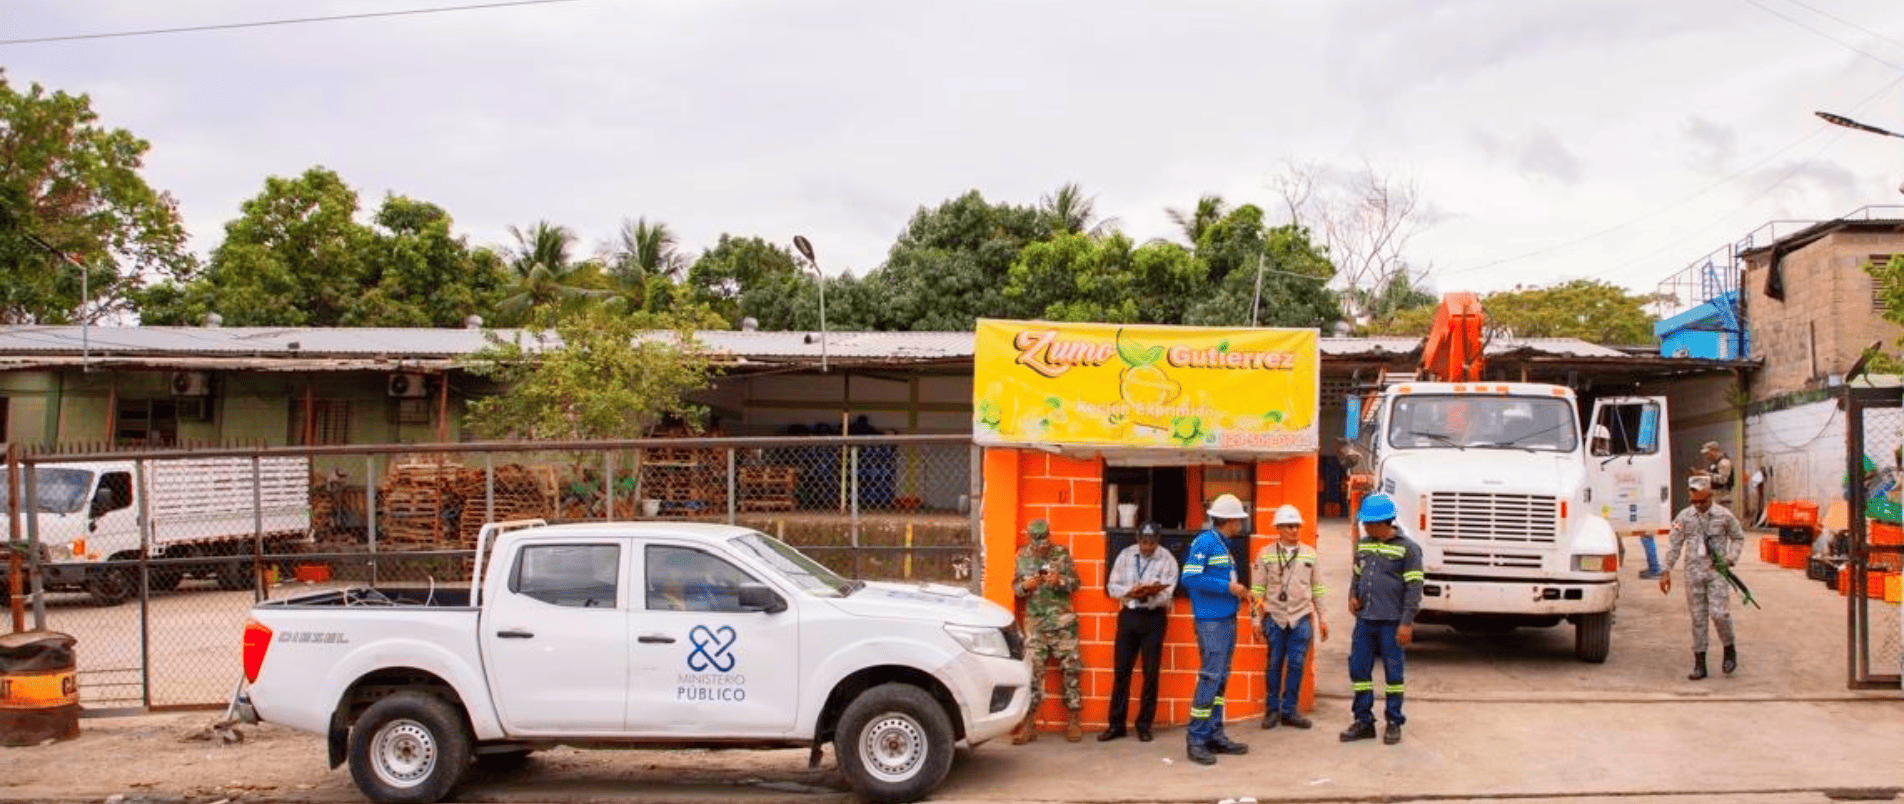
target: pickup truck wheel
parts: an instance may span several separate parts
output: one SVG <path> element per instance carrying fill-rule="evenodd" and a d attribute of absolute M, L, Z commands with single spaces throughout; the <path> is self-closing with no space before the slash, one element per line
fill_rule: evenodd
<path fill-rule="evenodd" d="M 84 582 L 85 591 L 101 606 L 115 606 L 135 596 L 139 590 L 138 579 L 133 568 L 121 566 L 101 567 L 88 575 Z"/>
<path fill-rule="evenodd" d="M 954 739 L 949 719 L 938 703 L 925 691 L 909 684 L 887 683 L 863 692 L 845 709 L 836 732 L 836 749 L 849 783 L 860 796 L 876 802 L 909 802 L 924 797 L 944 779 L 951 765 Z"/>
<path fill-rule="evenodd" d="M 1576 656 L 1579 660 L 1591 663 L 1604 663 L 1609 656 L 1612 619 L 1611 612 L 1596 613 L 1579 615 L 1575 625 L 1576 633 Z"/>
<path fill-rule="evenodd" d="M 442 698 L 422 693 L 400 692 L 375 702 L 359 717 L 350 733 L 349 762 L 353 780 L 369 799 L 380 804 L 432 804 L 445 797 L 471 764 L 471 738 L 460 714 Z"/>

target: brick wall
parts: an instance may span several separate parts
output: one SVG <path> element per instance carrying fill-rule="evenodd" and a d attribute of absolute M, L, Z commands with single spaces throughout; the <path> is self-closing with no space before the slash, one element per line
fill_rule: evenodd
<path fill-rule="evenodd" d="M 1752 396 L 1755 402 L 1820 385 L 1827 376 L 1846 372 L 1868 344 L 1880 340 L 1889 350 L 1904 330 L 1873 308 L 1874 279 L 1862 268 L 1871 255 L 1904 253 L 1904 235 L 1839 230 L 1784 256 L 1780 264 L 1784 291 L 1783 302 L 1763 294 L 1769 266 L 1769 253 L 1748 258 L 1743 278 L 1745 315 L 1751 335 L 1751 356 L 1764 359 L 1764 368 L 1753 377 Z"/>
<path fill-rule="evenodd" d="M 1109 570 L 1103 521 L 1103 466 L 1101 460 L 1069 458 L 1033 450 L 989 449 L 985 452 L 983 500 L 984 592 L 988 598 L 1015 609 L 1016 601 L 1011 588 L 1014 555 L 1025 544 L 1024 528 L 1032 519 L 1045 518 L 1051 523 L 1053 541 L 1070 549 L 1076 562 L 1082 586 L 1073 599 L 1079 618 L 1083 673 L 1080 680 L 1085 701 L 1081 716 L 1087 729 L 1105 727 L 1113 672 L 1116 605 L 1102 590 Z M 1180 597 L 1173 607 L 1166 636 L 1159 693 L 1158 726 L 1186 724 L 1199 666 L 1188 601 Z M 1256 468 L 1254 526 L 1265 531 L 1275 509 L 1286 501 L 1305 511 L 1304 542 L 1315 544 L 1314 515 L 1318 466 L 1315 455 L 1258 463 Z M 1265 645 L 1246 620 L 1232 664 L 1232 675 L 1226 692 L 1227 714 L 1231 720 L 1259 717 L 1263 710 Z M 1048 691 L 1040 719 L 1046 728 L 1061 728 L 1065 718 L 1055 664 L 1041 678 Z M 1314 665 L 1311 661 L 1304 682 L 1302 709 L 1312 706 Z M 1250 556 L 1234 557 L 1243 563 L 1274 540 L 1271 534 L 1253 537 Z M 1133 674 L 1133 714 L 1141 677 L 1141 670 Z M 1190 485 L 1193 492 L 1200 487 L 1200 476 L 1193 466 Z"/>

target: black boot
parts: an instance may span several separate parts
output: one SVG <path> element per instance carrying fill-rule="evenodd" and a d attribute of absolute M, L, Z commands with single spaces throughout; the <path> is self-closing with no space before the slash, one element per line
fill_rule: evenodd
<path fill-rule="evenodd" d="M 1723 650 L 1722 667 L 1723 672 L 1730 676 L 1737 668 L 1737 654 L 1735 646 L 1731 645 L 1726 645 Z"/>
<path fill-rule="evenodd" d="M 1706 652 L 1700 651 L 1694 653 L 1694 663 L 1692 671 L 1688 676 L 1689 680 L 1700 680 L 1705 679 L 1708 675 L 1706 657 Z"/>

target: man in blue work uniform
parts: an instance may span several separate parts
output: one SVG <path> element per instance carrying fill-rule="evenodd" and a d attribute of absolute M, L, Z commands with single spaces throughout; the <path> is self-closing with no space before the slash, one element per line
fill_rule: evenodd
<path fill-rule="evenodd" d="M 1181 582 L 1190 597 L 1201 665 L 1190 711 L 1191 718 L 1187 738 L 1188 758 L 1206 766 L 1216 763 L 1216 754 L 1246 754 L 1248 746 L 1230 740 L 1224 732 L 1224 694 L 1236 640 L 1239 603 L 1248 596 L 1248 588 L 1238 582 L 1235 566 L 1224 540 L 1241 532 L 1247 513 L 1235 495 L 1220 495 L 1207 510 L 1213 525 L 1200 533 L 1192 544 L 1181 569 Z"/>
<path fill-rule="evenodd" d="M 1402 737 L 1404 681 L 1404 647 L 1412 641 L 1412 626 L 1421 602 L 1424 575 L 1421 549 L 1396 525 L 1396 505 L 1388 495 L 1377 493 L 1364 499 L 1357 518 L 1366 534 L 1357 544 L 1349 597 L 1350 612 L 1356 616 L 1349 663 L 1353 694 L 1352 710 L 1355 722 L 1338 736 L 1344 742 L 1375 738 L 1372 667 L 1377 656 L 1383 660 L 1385 681 L 1385 744 L 1398 744 Z"/>

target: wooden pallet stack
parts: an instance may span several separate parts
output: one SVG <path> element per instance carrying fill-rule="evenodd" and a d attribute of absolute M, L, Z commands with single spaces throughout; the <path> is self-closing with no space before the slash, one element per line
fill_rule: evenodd
<path fill-rule="evenodd" d="M 751 465 L 738 467 L 739 499 L 740 509 L 744 511 L 785 511 L 794 509 L 798 471 L 796 467 Z"/>
<path fill-rule="evenodd" d="M 643 499 L 658 501 L 660 514 L 691 514 L 715 512 L 725 505 L 724 492 L 725 457 L 723 451 L 711 449 L 674 448 L 652 448 L 643 451 L 641 462 L 641 495 Z"/>
<path fill-rule="evenodd" d="M 450 515 L 461 505 L 461 497 L 455 489 L 457 479 L 464 467 L 455 463 L 412 460 L 393 463 L 379 485 L 376 503 L 380 542 L 395 546 L 434 547 L 442 546 L 454 536 Z"/>
<path fill-rule="evenodd" d="M 527 466 L 517 464 L 494 466 L 494 483 L 493 522 L 537 518 L 550 519 L 556 513 L 557 467 L 547 465 Z M 459 473 L 454 489 L 463 501 L 457 530 L 458 546 L 472 548 L 483 524 L 492 520 L 491 505 L 486 499 L 488 483 L 482 468 L 468 468 Z"/>

